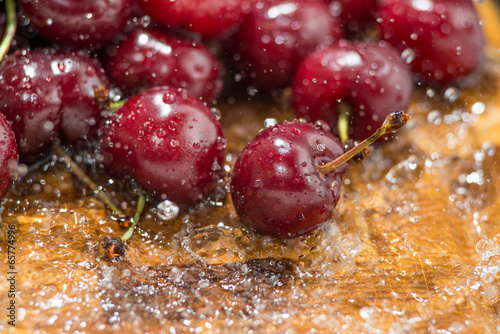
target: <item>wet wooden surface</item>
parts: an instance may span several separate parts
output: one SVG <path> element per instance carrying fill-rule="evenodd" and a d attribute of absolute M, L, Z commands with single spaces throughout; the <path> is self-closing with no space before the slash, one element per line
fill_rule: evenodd
<path fill-rule="evenodd" d="M 375 151 L 369 159 L 351 167 L 344 181 L 342 197 L 332 223 L 305 237 L 284 241 L 257 236 L 239 224 L 229 199 L 214 202 L 169 222 L 161 221 L 150 205 L 124 259 L 110 263 L 103 254 L 100 243 L 105 236 L 123 233 L 101 203 L 58 161 L 29 173 L 16 184 L 4 202 L 0 230 L 0 253 L 5 254 L 9 225 L 16 226 L 17 312 L 16 333 L 109 332 L 138 333 L 149 332 L 239 333 L 330 333 L 334 332 L 397 333 L 497 333 L 500 328 L 500 127 L 500 65 L 485 61 L 486 73 L 476 77 L 470 87 L 459 92 L 454 102 L 444 98 L 444 92 L 417 91 L 409 111 L 413 119 L 399 134 L 398 139 Z M 266 118 L 286 119 L 292 116 L 275 103 L 253 102 L 220 105 L 228 141 L 228 168 L 249 139 L 262 128 Z M 108 185 L 106 175 L 87 166 L 87 171 L 132 213 L 135 199 L 119 184 Z M 0 282 L 0 305 L 7 305 L 7 282 Z M 0 321 L 0 332 L 15 332 L 2 314 Z M 7 262 L 1 261 L 1 274 L 8 272 Z M 495 47 L 496 40 L 489 37 Z"/>

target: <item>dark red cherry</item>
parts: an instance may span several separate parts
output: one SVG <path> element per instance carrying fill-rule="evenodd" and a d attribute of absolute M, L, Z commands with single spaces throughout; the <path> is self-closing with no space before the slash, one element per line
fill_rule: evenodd
<path fill-rule="evenodd" d="M 302 121 L 285 122 L 264 130 L 251 141 L 237 159 L 231 177 L 230 189 L 233 202 L 242 223 L 259 233 L 281 238 L 290 238 L 304 234 L 331 219 L 331 214 L 339 199 L 342 176 L 347 167 L 346 162 L 363 151 L 377 139 L 404 126 L 410 117 L 401 110 L 387 116 L 382 125 L 369 137 L 345 153 L 339 140 L 329 132 L 328 126 L 322 122 L 317 122 L 316 126 Z"/>
<path fill-rule="evenodd" d="M 318 166 L 336 159 L 344 153 L 343 147 L 337 138 L 326 129 L 305 122 L 293 121 L 280 124 L 264 130 L 245 148 L 238 158 L 231 176 L 231 196 L 237 212 L 243 224 L 262 234 L 283 238 L 293 237 L 304 234 L 331 218 L 331 214 L 339 199 L 342 176 L 347 167 L 346 163 L 335 170 L 324 175 L 319 171 Z"/>
<path fill-rule="evenodd" d="M 0 72 L 0 111 L 6 116 L 16 136 L 21 160 L 32 162 L 36 160 L 50 149 L 53 141 L 57 138 L 60 127 L 62 115 L 61 110 L 61 92 L 59 84 L 52 75 L 50 64 L 52 59 L 50 52 L 32 51 L 21 49 L 12 54 L 2 65 Z"/>
<path fill-rule="evenodd" d="M 100 109 L 94 100 L 94 89 L 104 88 L 109 90 L 109 81 L 100 66 L 84 52 L 57 51 L 53 49 L 40 49 L 34 50 L 20 49 L 11 55 L 2 65 L 0 69 L 0 110 L 7 118 L 16 136 L 21 160 L 28 162 L 33 162 L 48 151 L 61 131 L 64 142 L 72 144 L 77 140 L 85 137 L 88 133 L 101 119 Z"/>
<path fill-rule="evenodd" d="M 42 37 L 52 42 L 66 44 L 78 47 L 98 47 L 107 43 L 124 27 L 133 9 L 133 0 L 83 0 L 79 1 L 67 0 L 20 0 L 19 2 L 26 15 L 30 18 L 31 23 Z"/>
<path fill-rule="evenodd" d="M 412 77 L 408 66 L 391 46 L 384 42 L 374 43 L 367 43 L 342 41 L 336 45 L 324 50 L 317 51 L 303 60 L 296 72 L 292 86 L 294 107 L 298 116 L 313 121 L 320 119 L 326 121 L 331 127 L 333 132 L 337 133 L 337 125 L 340 102 L 347 104 L 350 110 L 350 118 L 349 137 L 359 140 L 367 137 L 380 126 L 388 114 L 407 107 L 412 93 L 413 85 Z"/>
<path fill-rule="evenodd" d="M 101 107 L 97 102 L 95 96 L 95 90 L 103 88 L 107 90 L 110 87 L 109 80 L 103 69 L 98 62 L 83 51 L 77 51 L 73 52 L 58 52 L 53 55 L 51 63 L 51 69 L 54 76 L 60 86 L 61 94 L 61 111 L 62 115 L 61 124 L 62 143 L 73 144 L 79 140 L 88 136 L 92 131 L 97 129 L 101 118 Z"/>
<path fill-rule="evenodd" d="M 138 28 L 130 33 L 121 41 L 106 48 L 103 58 L 103 63 L 105 68 L 113 81 L 126 92 L 130 93 L 140 87 L 148 88 L 156 86 L 168 85 L 179 88 L 186 88 L 191 95 L 210 102 L 216 98 L 222 89 L 222 81 L 220 77 L 220 64 L 207 47 L 200 43 L 153 28 Z"/>
<path fill-rule="evenodd" d="M 132 178 L 146 191 L 150 192 L 157 201 L 169 200 L 181 207 L 186 207 L 201 201 L 211 194 L 225 173 L 223 167 L 226 142 L 222 128 L 215 115 L 200 100 L 188 95 L 187 91 L 164 86 L 150 89 L 129 99 L 102 128 L 102 156 L 104 167 L 111 173 L 126 180 Z"/>
<path fill-rule="evenodd" d="M 457 81 L 466 76 L 476 69 L 482 57 L 484 42 L 478 17 L 471 0 L 459 0 L 455 1 L 443 0 L 384 0 L 379 3 L 380 9 L 377 15 L 382 38 L 398 48 L 409 62 L 411 61 L 412 70 L 421 75 L 421 79 L 433 84 L 446 85 Z"/>
<path fill-rule="evenodd" d="M 374 16 L 377 6 L 377 0 L 327 0 L 330 4 L 330 9 L 333 15 L 338 15 L 342 22 L 342 25 L 345 31 L 349 33 L 355 33 L 364 29 L 367 24 L 374 21 Z"/>
<path fill-rule="evenodd" d="M 230 47 L 237 64 L 237 69 L 242 72 L 246 80 L 260 88 L 282 88 L 289 84 L 295 70 L 301 59 L 318 48 L 324 48 L 339 39 L 341 35 L 340 21 L 329 13 L 328 5 L 322 0 L 272 0 L 268 1 L 252 1 L 250 12 L 244 16 L 241 26 L 231 40 Z"/>
<path fill-rule="evenodd" d="M 14 134 L 4 115 L 0 113 L 0 200 L 4 197 L 11 185 L 13 180 L 16 175 L 18 156 L 17 146 Z"/>
<path fill-rule="evenodd" d="M 201 34 L 205 38 L 219 37 L 230 30 L 240 21 L 242 14 L 242 4 L 247 0 L 154 0 L 139 0 L 139 3 L 144 12 L 156 21 L 169 27 L 178 27 Z"/>

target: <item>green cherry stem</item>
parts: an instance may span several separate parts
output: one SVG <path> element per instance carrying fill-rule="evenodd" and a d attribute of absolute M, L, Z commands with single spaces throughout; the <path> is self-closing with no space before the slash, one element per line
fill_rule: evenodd
<path fill-rule="evenodd" d="M 78 165 L 74 162 L 70 156 L 66 153 L 58 146 L 55 150 L 58 155 L 62 157 L 69 166 L 72 172 L 86 184 L 96 195 L 112 210 L 117 217 L 125 217 L 126 215 L 116 206 L 115 206 L 111 200 L 103 190 L 84 173 Z"/>
<path fill-rule="evenodd" d="M 2 40 L 0 44 L 0 59 L 1 61 L 8 52 L 15 35 L 17 26 L 16 11 L 15 4 L 15 0 L 5 0 L 6 20 L 6 29 Z"/>
<path fill-rule="evenodd" d="M 349 127 L 350 109 L 349 105 L 346 102 L 342 101 L 339 105 L 338 110 L 339 108 L 339 113 L 337 125 L 338 132 L 340 141 L 344 144 L 345 143 L 349 140 Z"/>
<path fill-rule="evenodd" d="M 146 201 L 146 198 L 142 192 L 140 192 L 138 200 L 137 205 L 136 213 L 132 219 L 132 223 L 131 225 L 123 235 L 121 238 L 122 241 L 125 242 L 129 240 L 132 236 L 140 219 L 142 213 L 144 209 Z"/>
<path fill-rule="evenodd" d="M 120 108 L 125 104 L 126 100 L 125 99 L 114 102 L 110 101 L 108 104 L 108 108 L 113 111 L 118 110 Z"/>
<path fill-rule="evenodd" d="M 394 113 L 389 114 L 380 128 L 378 128 L 376 132 L 366 139 L 336 159 L 319 167 L 320 172 L 324 175 L 334 170 L 351 159 L 382 136 L 387 133 L 395 131 L 404 126 L 411 117 L 403 111 L 399 111 Z"/>

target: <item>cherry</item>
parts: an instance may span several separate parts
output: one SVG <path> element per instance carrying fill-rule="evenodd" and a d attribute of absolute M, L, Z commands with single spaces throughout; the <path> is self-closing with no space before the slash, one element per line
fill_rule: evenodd
<path fill-rule="evenodd" d="M 207 38 L 219 37 L 229 31 L 240 21 L 243 11 L 242 4 L 245 0 L 177 0 L 173 1 L 169 0 L 139 0 L 139 3 L 144 12 L 150 16 L 156 21 L 169 27 L 180 27 L 190 31 L 198 33 Z"/>
<path fill-rule="evenodd" d="M 237 70 L 242 72 L 247 81 L 261 88 L 281 88 L 288 85 L 298 64 L 304 57 L 318 48 L 324 48 L 340 38 L 341 34 L 340 22 L 329 13 L 328 6 L 323 0 L 271 0 L 266 2 L 253 1 L 250 12 L 245 15 L 240 27 L 228 44 L 236 63 Z"/>
<path fill-rule="evenodd" d="M 17 146 L 14 134 L 4 115 L 0 114 L 0 199 L 4 197 L 11 185 L 14 178 L 15 179 L 18 156 Z"/>
<path fill-rule="evenodd" d="M 191 95 L 201 98 L 206 101 L 212 101 L 217 97 L 222 88 L 222 81 L 220 77 L 220 64 L 211 52 L 204 45 L 185 38 L 174 35 L 155 28 L 137 28 L 117 43 L 109 46 L 105 49 L 103 60 L 104 66 L 113 81 L 126 92 L 130 93 L 140 87 L 149 88 L 155 86 L 167 85 L 180 88 L 186 88 Z"/>
<path fill-rule="evenodd" d="M 82 1 L 60 0 L 20 0 L 19 3 L 27 16 L 30 18 L 31 23 L 42 37 L 52 42 L 66 44 L 78 47 L 98 47 L 107 43 L 124 27 L 130 15 L 133 8 L 133 0 L 88 0 Z"/>
<path fill-rule="evenodd" d="M 384 0 L 379 3 L 380 7 L 377 17 L 381 32 L 381 37 L 401 50 L 411 64 L 413 71 L 421 75 L 421 78 L 431 84 L 444 85 L 454 83 L 466 76 L 476 69 L 482 57 L 484 42 L 478 17 L 471 0 L 459 0 L 455 1 L 441 0 L 427 0 L 423 1 L 405 0 Z"/>
<path fill-rule="evenodd" d="M 297 70 L 292 84 L 293 102 L 297 115 L 311 121 L 320 119 L 325 121 L 331 126 L 334 133 L 339 133 L 337 124 L 342 106 L 348 105 L 350 110 L 349 125 L 349 136 L 358 140 L 365 138 L 378 128 L 389 113 L 406 108 L 409 102 L 412 92 L 413 82 L 409 68 L 392 47 L 384 42 L 353 42 L 342 41 L 326 50 L 319 50 L 304 59 Z"/>
<path fill-rule="evenodd" d="M 222 167 L 225 155 L 226 142 L 221 126 L 213 112 L 199 100 L 188 95 L 187 91 L 165 86 L 152 88 L 131 98 L 102 126 L 102 162 L 107 171 L 127 181 L 133 179 L 146 191 L 150 193 L 158 201 L 169 200 L 184 208 L 199 202 L 211 194 L 225 173 Z"/>
<path fill-rule="evenodd" d="M 401 111 L 388 116 L 382 127 L 365 141 L 345 154 L 340 142 L 321 122 L 317 125 L 299 121 L 285 122 L 264 130 L 251 141 L 237 159 L 232 173 L 230 186 L 232 199 L 241 222 L 257 232 L 279 238 L 289 238 L 302 235 L 331 219 L 331 214 L 339 199 L 342 176 L 347 168 L 347 161 L 387 132 L 393 131 L 405 124 L 409 117 Z"/>
<path fill-rule="evenodd" d="M 338 15 L 342 22 L 342 25 L 346 33 L 355 33 L 365 28 L 366 25 L 374 20 L 374 12 L 377 7 L 377 0 L 328 0 L 332 14 Z"/>
<path fill-rule="evenodd" d="M 89 57 L 85 52 L 58 51 L 54 49 L 38 49 L 34 50 L 20 49 L 13 53 L 2 65 L 0 69 L 0 110 L 7 118 L 16 136 L 21 160 L 28 162 L 33 162 L 48 151 L 57 137 L 61 132 L 63 141 L 72 144 L 88 135 L 91 130 L 96 127 L 101 118 L 100 108 L 96 103 L 94 97 L 94 90 L 100 88 L 109 88 L 109 81 L 97 62 Z"/>

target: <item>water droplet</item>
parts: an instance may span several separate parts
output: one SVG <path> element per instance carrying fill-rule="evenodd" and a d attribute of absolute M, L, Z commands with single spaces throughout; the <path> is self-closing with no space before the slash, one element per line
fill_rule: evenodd
<path fill-rule="evenodd" d="M 277 124 L 278 123 L 276 119 L 274 118 L 267 118 L 264 120 L 264 124 L 265 128 L 268 128 Z"/>
<path fill-rule="evenodd" d="M 215 108 L 212 108 L 210 109 L 212 113 L 213 113 L 217 120 L 220 120 L 221 118 L 221 113 L 219 109 Z"/>
<path fill-rule="evenodd" d="M 319 130 L 325 131 L 326 132 L 330 132 L 331 130 L 330 126 L 324 121 L 322 120 L 317 120 L 314 125 Z"/>
<path fill-rule="evenodd" d="M 43 129 L 48 132 L 52 131 L 53 130 L 55 126 L 53 122 L 51 121 L 45 121 L 43 125 Z"/>
<path fill-rule="evenodd" d="M 454 102 L 459 98 L 460 94 L 460 90 L 455 87 L 450 87 L 446 89 L 444 93 L 444 97 L 447 101 L 452 102 Z"/>
<path fill-rule="evenodd" d="M 147 15 L 145 15 L 141 17 L 139 22 L 140 26 L 144 28 L 148 27 L 151 22 L 151 17 Z"/>
<path fill-rule="evenodd" d="M 416 55 L 415 54 L 414 50 L 410 48 L 406 48 L 402 53 L 401 56 L 404 61 L 408 64 L 409 64 L 414 60 Z"/>
<path fill-rule="evenodd" d="M 179 212 L 179 207 L 174 203 L 168 200 L 163 200 L 165 201 L 160 202 L 157 207 L 157 214 L 159 218 L 166 221 L 171 220 L 177 217 Z"/>
<path fill-rule="evenodd" d="M 176 95 L 174 94 L 169 93 L 165 93 L 162 98 L 162 101 L 167 104 L 171 104 L 175 102 L 176 98 Z"/>
<path fill-rule="evenodd" d="M 324 144 L 318 144 L 317 147 L 318 151 L 322 152 L 323 151 L 324 151 L 326 147 L 325 146 Z"/>

